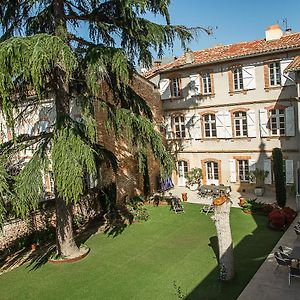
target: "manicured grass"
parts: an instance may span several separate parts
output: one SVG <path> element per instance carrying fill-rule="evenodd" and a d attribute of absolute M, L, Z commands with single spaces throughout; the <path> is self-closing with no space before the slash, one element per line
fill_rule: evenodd
<path fill-rule="evenodd" d="M 32 265 L 24 265 L 15 270 L 0 276 L 0 299 L 6 299 L 110 299 L 177 299 L 174 282 L 189 299 L 236 299 L 283 233 L 267 229 L 267 217 L 246 215 L 238 209 L 232 209 L 231 217 L 232 231 L 235 247 L 235 258 L 236 274 L 235 278 L 231 283 L 221 284 L 218 280 L 217 260 L 214 251 L 217 247 L 215 227 L 210 217 L 199 213 L 201 206 L 189 203 L 186 207 L 186 214 L 176 215 L 169 211 L 169 207 L 148 207 L 151 217 L 148 222 L 134 224 L 126 228 L 122 233 L 115 237 L 109 237 L 103 234 L 94 235 L 85 242 L 91 249 L 90 254 L 83 260 L 75 263 L 60 265 L 46 264 L 35 270 Z"/>

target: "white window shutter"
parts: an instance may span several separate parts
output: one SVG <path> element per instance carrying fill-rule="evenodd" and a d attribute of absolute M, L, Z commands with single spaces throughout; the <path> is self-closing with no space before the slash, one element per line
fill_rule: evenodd
<path fill-rule="evenodd" d="M 161 99 L 169 99 L 171 97 L 170 84 L 170 80 L 168 79 L 161 79 L 159 83 L 159 89 L 161 97 Z"/>
<path fill-rule="evenodd" d="M 268 121 L 268 113 L 266 109 L 260 109 L 259 111 L 260 129 L 260 136 L 263 137 L 267 137 L 269 136 Z"/>
<path fill-rule="evenodd" d="M 285 160 L 285 164 L 286 178 L 286 184 L 293 184 L 294 182 L 294 177 L 293 164 L 293 160 Z"/>
<path fill-rule="evenodd" d="M 216 117 L 216 125 L 217 137 L 220 138 L 226 138 L 226 130 L 224 120 L 224 112 L 219 112 L 215 115 Z"/>
<path fill-rule="evenodd" d="M 272 184 L 272 180 L 271 167 L 271 160 L 269 159 L 265 159 L 264 162 L 264 166 L 263 164 L 264 168 L 263 167 L 264 171 L 267 171 L 268 173 L 267 177 L 265 179 L 265 184 Z"/>
<path fill-rule="evenodd" d="M 225 113 L 224 111 L 224 121 L 225 133 L 225 137 L 228 138 L 232 138 L 232 129 L 231 116 L 230 112 L 226 111 Z"/>
<path fill-rule="evenodd" d="M 286 136 L 295 136 L 295 124 L 294 107 L 292 106 L 285 108 L 285 124 Z"/>
<path fill-rule="evenodd" d="M 249 172 L 252 172 L 256 170 L 256 160 L 250 159 L 249 162 Z M 252 183 L 256 183 L 256 179 L 254 177 L 251 181 Z"/>
<path fill-rule="evenodd" d="M 193 138 L 194 136 L 193 130 L 194 128 L 194 124 L 193 120 L 194 116 L 193 114 L 186 114 L 185 117 L 185 124 L 186 138 Z"/>
<path fill-rule="evenodd" d="M 255 110 L 250 110 L 248 111 L 247 112 L 247 127 L 248 137 L 256 137 L 256 123 Z"/>
<path fill-rule="evenodd" d="M 189 90 L 190 96 L 200 95 L 200 75 L 198 74 L 192 74 L 191 76 L 190 74 L 190 79 Z"/>
<path fill-rule="evenodd" d="M 199 115 L 197 115 L 199 114 L 195 115 L 194 120 L 194 138 L 196 139 L 200 139 L 201 137 L 201 119 Z"/>
<path fill-rule="evenodd" d="M 166 134 L 166 139 L 172 139 L 172 123 L 171 123 L 172 121 L 171 116 L 166 116 L 165 118 Z"/>
<path fill-rule="evenodd" d="M 255 66 L 244 66 L 242 69 L 243 81 L 244 89 L 247 90 L 256 89 L 255 71 Z"/>
<path fill-rule="evenodd" d="M 295 73 L 293 72 L 286 73 L 284 72 L 287 67 L 293 60 L 289 59 L 287 60 L 280 61 L 281 79 L 281 85 L 284 86 L 291 85 L 295 85 Z"/>
<path fill-rule="evenodd" d="M 229 161 L 230 177 L 230 182 L 234 183 L 235 182 L 237 181 L 236 170 L 236 160 L 234 159 L 230 159 Z"/>

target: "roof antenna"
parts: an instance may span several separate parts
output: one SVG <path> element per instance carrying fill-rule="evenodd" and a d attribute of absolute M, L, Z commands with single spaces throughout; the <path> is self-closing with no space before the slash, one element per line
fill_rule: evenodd
<path fill-rule="evenodd" d="M 287 17 L 286 17 L 282 19 L 283 26 L 286 32 L 288 29 L 288 21 Z"/>

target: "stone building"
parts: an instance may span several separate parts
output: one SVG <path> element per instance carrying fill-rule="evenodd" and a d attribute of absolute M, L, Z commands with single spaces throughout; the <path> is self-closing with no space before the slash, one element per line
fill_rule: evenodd
<path fill-rule="evenodd" d="M 203 172 L 203 183 L 231 185 L 234 190 L 248 190 L 253 189 L 248 173 L 256 168 L 268 171 L 268 175 L 265 181 L 266 187 L 273 190 L 272 149 L 278 147 L 282 148 L 285 164 L 286 185 L 295 185 L 296 170 L 299 166 L 299 145 L 300 141 L 299 126 L 299 100 L 294 70 L 287 68 L 300 55 L 300 33 L 293 33 L 289 30 L 283 32 L 277 24 L 267 28 L 264 39 L 229 45 L 219 45 L 212 48 L 196 51 L 189 51 L 169 64 L 157 66 L 143 75 L 159 86 L 166 127 L 166 138 L 177 160 L 177 172 L 172 175 L 176 185 L 185 187 L 187 172 L 193 168 L 201 168 Z"/>

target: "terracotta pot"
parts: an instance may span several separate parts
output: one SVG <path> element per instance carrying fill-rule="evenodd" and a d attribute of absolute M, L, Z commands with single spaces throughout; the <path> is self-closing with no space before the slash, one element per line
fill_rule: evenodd
<path fill-rule="evenodd" d="M 34 251 L 36 251 L 38 247 L 39 246 L 35 243 L 34 242 L 31 246 L 31 250 Z"/>

